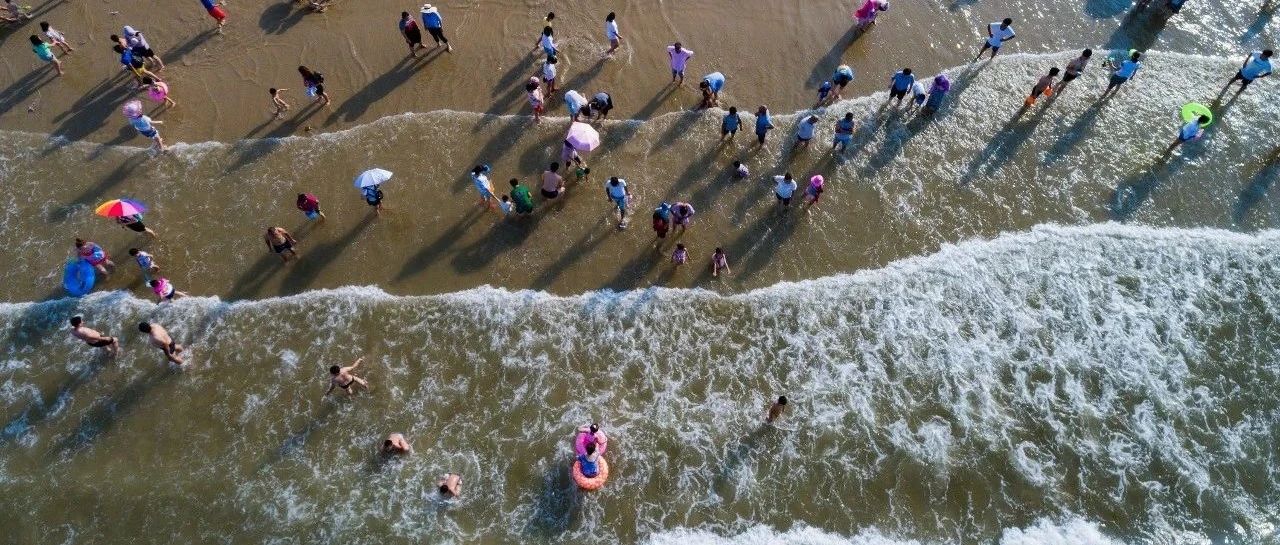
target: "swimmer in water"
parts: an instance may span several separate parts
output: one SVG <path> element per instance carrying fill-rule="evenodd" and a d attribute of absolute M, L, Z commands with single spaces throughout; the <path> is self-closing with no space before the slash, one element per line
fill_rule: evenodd
<path fill-rule="evenodd" d="M 407 455 L 412 453 L 412 447 L 401 433 L 392 433 L 382 442 L 381 452 L 386 455 Z"/>
<path fill-rule="evenodd" d="M 274 226 L 268 228 L 264 236 L 264 241 L 270 251 L 280 256 L 283 262 L 287 262 L 292 258 L 297 258 L 298 254 L 294 248 L 298 241 L 288 231 L 281 227 Z"/>
<path fill-rule="evenodd" d="M 152 345 L 161 350 L 169 362 L 180 366 L 184 364 L 184 359 L 179 355 L 185 350 L 182 346 L 174 341 L 165 328 L 158 324 L 144 322 L 139 323 L 138 327 L 140 331 L 147 334 Z"/>
<path fill-rule="evenodd" d="M 786 396 L 779 396 L 775 402 L 770 405 L 767 411 L 765 419 L 765 423 L 773 423 L 781 417 L 787 404 L 787 400 Z"/>
<path fill-rule="evenodd" d="M 81 316 L 77 315 L 70 318 L 70 323 L 71 329 L 70 334 L 74 337 L 84 342 L 89 346 L 95 348 L 102 348 L 107 352 L 108 356 L 113 358 L 117 356 L 119 351 L 119 346 L 118 339 L 114 337 L 106 336 L 95 330 L 84 326 L 83 321 Z"/>
<path fill-rule="evenodd" d="M 462 481 L 461 476 L 453 473 L 447 473 L 437 481 L 437 487 L 438 491 L 443 498 L 456 498 L 460 496 Z"/>
<path fill-rule="evenodd" d="M 367 381 L 354 375 L 354 372 L 363 361 L 363 356 L 355 360 L 351 365 L 344 367 L 334 365 L 329 368 L 330 378 L 328 388 L 321 397 L 326 396 L 336 388 L 340 388 L 347 395 L 353 395 L 354 391 L 353 387 L 357 385 L 366 390 L 369 388 Z"/>

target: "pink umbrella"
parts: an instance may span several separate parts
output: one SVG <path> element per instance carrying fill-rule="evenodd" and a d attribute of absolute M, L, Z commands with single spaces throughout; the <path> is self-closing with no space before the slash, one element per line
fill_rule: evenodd
<path fill-rule="evenodd" d="M 586 123 L 578 122 L 573 122 L 564 141 L 576 150 L 586 152 L 591 151 L 599 147 L 601 143 L 600 135 L 592 126 Z"/>

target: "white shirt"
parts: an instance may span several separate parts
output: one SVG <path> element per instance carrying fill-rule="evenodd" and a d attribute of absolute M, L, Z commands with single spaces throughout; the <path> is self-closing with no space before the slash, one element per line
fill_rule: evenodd
<path fill-rule="evenodd" d="M 1261 57 L 1262 51 L 1254 51 L 1250 56 L 1246 64 L 1241 70 L 1242 75 L 1251 80 L 1271 73 L 1272 69 L 1270 61 Z"/>
<path fill-rule="evenodd" d="M 986 42 L 992 47 L 1000 47 L 1005 40 L 1013 38 L 1015 34 L 1011 26 L 1001 29 L 1001 23 L 992 23 L 988 25 L 991 35 Z"/>
<path fill-rule="evenodd" d="M 52 27 L 50 27 L 48 31 L 45 32 L 45 35 L 52 40 L 56 42 L 65 42 L 66 38 L 64 34 Z"/>
<path fill-rule="evenodd" d="M 607 38 L 611 41 L 615 41 L 619 39 L 619 33 L 618 26 L 616 20 L 607 22 L 606 21 L 605 30 Z"/>
<path fill-rule="evenodd" d="M 775 193 L 782 198 L 791 198 L 794 192 L 797 188 L 797 184 L 794 179 L 789 180 L 780 175 L 774 176 L 776 184 Z"/>
<path fill-rule="evenodd" d="M 542 71 L 543 79 L 545 81 L 550 81 L 555 79 L 557 75 L 557 69 L 555 64 L 548 63 L 544 63 Z"/>
<path fill-rule="evenodd" d="M 619 178 L 617 186 L 612 185 L 611 181 L 606 181 L 605 184 L 609 196 L 615 199 L 619 199 L 626 196 L 626 189 L 627 185 L 624 179 Z"/>
<path fill-rule="evenodd" d="M 806 140 L 813 138 L 816 126 L 816 122 L 810 122 L 807 118 L 798 125 L 797 136 L 799 139 Z"/>

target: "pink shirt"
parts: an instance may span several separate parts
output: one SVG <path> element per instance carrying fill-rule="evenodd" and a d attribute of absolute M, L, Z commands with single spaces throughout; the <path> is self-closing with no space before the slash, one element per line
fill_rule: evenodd
<path fill-rule="evenodd" d="M 669 51 L 671 69 L 677 71 L 684 71 L 688 60 L 693 56 L 693 51 L 682 47 L 680 51 L 676 51 L 674 46 L 668 46 L 667 50 Z"/>

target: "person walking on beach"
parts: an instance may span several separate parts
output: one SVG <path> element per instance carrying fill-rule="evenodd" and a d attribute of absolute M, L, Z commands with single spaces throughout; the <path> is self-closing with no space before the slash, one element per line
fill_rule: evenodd
<path fill-rule="evenodd" d="M 1054 92 L 1060 93 L 1068 83 L 1077 78 L 1082 74 L 1088 63 L 1092 55 L 1092 49 L 1084 49 L 1079 56 L 1067 64 L 1061 81 L 1057 83 L 1054 88 Z"/>
<path fill-rule="evenodd" d="M 495 206 L 496 197 L 493 192 L 493 187 L 488 175 L 491 170 L 488 165 L 475 165 L 471 171 L 470 176 L 479 195 L 479 200 L 478 205 L 492 210 Z"/>
<path fill-rule="evenodd" d="M 141 82 L 143 86 L 142 89 L 152 101 L 157 103 L 166 108 L 178 105 L 169 95 L 169 89 L 168 84 L 162 81 L 157 81 L 150 77 L 143 77 Z"/>
<path fill-rule="evenodd" d="M 1272 72 L 1271 59 L 1273 55 L 1273 50 L 1268 49 L 1259 51 L 1254 51 L 1247 57 L 1235 76 L 1227 83 L 1220 95 L 1225 93 L 1235 81 L 1240 81 L 1241 85 L 1237 93 L 1243 92 L 1253 81 L 1269 76 Z"/>
<path fill-rule="evenodd" d="M 165 328 L 159 324 L 144 321 L 139 323 L 138 327 L 139 331 L 148 335 L 149 342 L 163 353 L 169 362 L 179 366 L 184 365 L 184 359 L 179 355 L 184 351 L 184 347 L 176 342 Z"/>
<path fill-rule="evenodd" d="M 718 277 L 722 272 L 726 274 L 731 274 L 727 257 L 727 255 L 723 249 L 717 246 L 714 251 L 711 260 L 712 277 Z"/>
<path fill-rule="evenodd" d="M 327 106 L 330 102 L 330 98 L 325 91 L 323 74 L 311 70 L 303 65 L 299 65 L 298 70 L 301 76 L 307 96 L 315 97 L 315 102 L 319 102 Z"/>
<path fill-rule="evenodd" d="M 552 162 L 545 171 L 541 174 L 541 195 L 546 199 L 554 199 L 561 195 L 565 190 L 565 184 L 563 178 L 557 173 L 561 165 L 557 162 Z"/>
<path fill-rule="evenodd" d="M 684 80 L 684 74 L 688 61 L 694 56 L 693 50 L 685 49 L 680 42 L 677 42 L 667 47 L 672 78 L 672 83 L 678 83 L 683 86 Z"/>
<path fill-rule="evenodd" d="M 159 273 L 160 269 L 156 263 L 153 256 L 149 253 L 136 248 L 129 248 L 128 254 L 133 257 L 140 270 L 145 284 L 149 285 L 152 274 Z"/>
<path fill-rule="evenodd" d="M 742 123 L 740 116 L 736 107 L 730 107 L 728 111 L 722 120 L 722 142 L 727 137 L 732 140 Z"/>
<path fill-rule="evenodd" d="M 606 37 L 610 44 L 610 48 L 603 54 L 607 57 L 612 57 L 614 53 L 618 48 L 622 39 L 616 20 L 616 14 L 610 11 L 605 18 L 605 31 Z"/>
<path fill-rule="evenodd" d="M 767 107 L 761 104 L 756 113 L 755 128 L 755 132 L 758 142 L 757 146 L 759 147 L 764 145 L 768 132 L 775 128 L 771 121 L 771 118 Z"/>
<path fill-rule="evenodd" d="M 671 214 L 673 222 L 673 230 L 678 229 L 680 233 L 686 231 L 691 222 L 696 211 L 691 204 L 684 202 L 678 202 L 671 208 Z"/>
<path fill-rule="evenodd" d="M 558 55 L 558 48 L 554 38 L 554 31 L 551 25 L 546 25 L 543 29 L 531 51 L 537 51 L 540 47 L 547 57 Z"/>
<path fill-rule="evenodd" d="M 588 104 L 591 110 L 596 114 L 595 119 L 600 120 L 607 118 L 610 111 L 613 109 L 614 105 L 610 95 L 606 92 L 602 91 L 593 95 Z"/>
<path fill-rule="evenodd" d="M 109 357 L 113 358 L 117 356 L 119 351 L 119 343 L 117 338 L 104 335 L 96 330 L 84 326 L 82 316 L 77 315 L 70 317 L 70 335 L 84 342 L 90 347 L 103 349 L 107 353 Z"/>
<path fill-rule="evenodd" d="M 320 202 L 316 196 L 310 193 L 298 193 L 296 201 L 296 208 L 301 211 L 308 220 L 317 221 L 322 221 L 327 219 L 321 209 Z"/>
<path fill-rule="evenodd" d="M 354 372 L 363 361 L 363 357 L 359 357 L 350 365 L 345 367 L 334 365 L 329 368 L 330 378 L 328 386 L 322 397 L 329 395 L 335 388 L 339 388 L 348 396 L 353 395 L 355 391 L 352 387 L 357 385 L 366 390 L 369 388 L 367 380 L 354 375 Z"/>
<path fill-rule="evenodd" d="M 162 303 L 184 297 L 189 296 L 184 292 L 180 291 L 166 278 L 160 277 L 151 280 L 148 284 L 152 289 L 153 293 L 157 296 L 157 302 Z"/>
<path fill-rule="evenodd" d="M 41 21 L 39 25 L 46 38 L 48 38 L 50 44 L 59 48 L 65 56 L 75 50 L 69 43 L 64 33 L 54 28 L 47 21 Z"/>
<path fill-rule="evenodd" d="M 786 172 L 785 175 L 774 175 L 775 187 L 775 196 L 783 211 L 785 211 L 791 202 L 794 192 L 798 186 L 797 182 L 794 180 L 790 172 Z"/>
<path fill-rule="evenodd" d="M 407 455 L 412 453 L 412 447 L 402 433 L 392 433 L 382 442 L 381 452 L 386 455 Z"/>
<path fill-rule="evenodd" d="M 613 203 L 617 209 L 618 213 L 618 228 L 624 228 L 627 226 L 626 215 L 628 204 L 631 194 L 629 189 L 625 180 L 614 176 L 609 179 L 605 184 L 605 192 L 607 199 Z"/>
<path fill-rule="evenodd" d="M 1203 137 L 1205 129 L 1211 121 L 1210 117 L 1206 115 L 1200 115 L 1182 125 L 1176 139 L 1165 150 L 1163 155 L 1167 156 L 1173 153 L 1175 149 L 1184 144 L 1191 141 L 1197 140 Z"/>
<path fill-rule="evenodd" d="M 44 42 L 41 38 L 36 35 L 30 35 L 29 39 L 32 45 L 32 49 L 37 58 L 44 62 L 52 65 L 55 69 L 57 75 L 60 76 L 64 74 L 61 61 L 56 56 L 52 50 L 49 43 Z"/>
<path fill-rule="evenodd" d="M 376 215 L 380 215 L 384 208 L 382 203 L 384 196 L 380 188 L 380 185 L 371 185 L 361 189 L 363 197 L 368 205 L 373 207 Z"/>
<path fill-rule="evenodd" d="M 298 257 L 295 247 L 297 241 L 288 231 L 281 227 L 274 226 L 268 228 L 264 235 L 264 242 L 270 251 L 280 256 L 283 262 L 288 262 L 289 259 Z"/>
<path fill-rule="evenodd" d="M 844 117 L 836 122 L 835 133 L 832 144 L 832 152 L 839 146 L 839 151 L 842 155 L 851 143 L 856 126 L 856 122 L 852 112 L 847 112 Z"/>
<path fill-rule="evenodd" d="M 460 496 L 462 481 L 461 476 L 454 473 L 445 473 L 437 482 L 437 489 L 440 495 L 444 498 L 456 498 Z"/>
<path fill-rule="evenodd" d="M 88 263 L 96 269 L 99 274 L 106 276 L 110 274 L 108 269 L 114 269 L 115 265 L 111 260 L 109 255 L 102 247 L 95 243 L 78 238 L 76 238 L 74 244 L 76 251 L 78 257 Z"/>
<path fill-rule="evenodd" d="M 988 49 L 991 49 L 991 59 L 994 59 L 1001 47 L 1007 42 L 1014 39 L 1016 36 L 1014 31 L 1011 26 L 1013 20 L 1010 18 L 1006 18 L 998 23 L 992 22 L 987 26 L 988 36 L 979 52 L 971 62 L 979 60 Z"/>
<path fill-rule="evenodd" d="M 541 88 L 541 83 L 538 77 L 534 76 L 526 83 L 525 90 L 535 118 L 535 122 L 540 122 L 541 117 L 545 110 L 545 101 L 544 94 Z"/>
<path fill-rule="evenodd" d="M 896 99 L 899 107 L 907 92 L 909 92 L 915 82 L 915 78 L 910 68 L 904 68 L 891 76 L 891 84 L 889 90 L 889 99 L 892 100 Z"/>
<path fill-rule="evenodd" d="M 1101 99 L 1118 90 L 1119 87 L 1131 79 L 1142 65 L 1140 61 L 1141 53 L 1136 51 L 1132 51 L 1128 59 L 1121 62 L 1111 76 L 1108 86 L 1104 91 L 1100 98 Z"/>
<path fill-rule="evenodd" d="M 149 63 L 157 71 L 161 71 L 166 67 L 160 57 L 156 54 L 143 34 L 139 31 L 130 26 L 124 26 L 123 29 L 125 43 L 133 53 L 135 58 L 139 58 Z"/>
<path fill-rule="evenodd" d="M 1056 67 L 1052 67 L 1045 76 L 1042 76 L 1033 87 L 1029 95 L 1024 102 L 1024 107 L 1029 107 L 1035 104 L 1037 100 L 1040 96 L 1052 96 L 1053 92 L 1053 88 L 1060 70 Z"/>
<path fill-rule="evenodd" d="M 222 7 L 223 3 L 212 0 L 199 0 L 210 16 L 216 21 L 217 25 L 216 30 L 218 34 L 223 34 L 223 29 L 227 15 Z"/>
<path fill-rule="evenodd" d="M 817 124 L 819 120 L 818 116 L 814 115 L 810 115 L 801 120 L 797 127 L 797 131 L 796 135 L 798 148 L 803 148 L 807 149 L 815 134 Z"/>
<path fill-rule="evenodd" d="M 411 56 L 416 58 L 418 49 L 425 49 L 421 31 L 415 19 L 407 11 L 403 11 L 398 26 L 400 32 L 407 42 L 409 51 Z"/>
<path fill-rule="evenodd" d="M 283 116 L 283 113 L 287 111 L 291 108 L 290 104 L 283 99 L 283 92 L 289 90 L 284 88 L 273 88 L 269 88 L 269 94 L 271 97 L 271 102 L 274 109 L 273 119 L 277 119 Z"/>
<path fill-rule="evenodd" d="M 785 395 L 783 396 L 779 396 L 776 401 L 772 403 L 766 411 L 765 422 L 771 424 L 778 420 L 782 416 L 787 404 L 787 399 Z"/>
<path fill-rule="evenodd" d="M 442 18 L 437 8 L 428 3 L 422 6 L 421 11 L 421 16 L 424 26 L 428 31 L 435 43 L 435 48 L 443 44 L 446 48 L 446 52 L 452 52 L 452 47 L 448 44 L 448 39 L 444 36 L 442 26 Z"/>
<path fill-rule="evenodd" d="M 152 238 L 157 238 L 157 234 L 144 224 L 142 214 L 133 214 L 135 215 L 121 216 L 115 218 L 117 222 L 122 228 L 130 230 L 136 233 L 142 233 L 147 235 Z"/>
<path fill-rule="evenodd" d="M 518 178 L 513 178 L 508 181 L 511 187 L 510 196 L 516 214 L 525 215 L 532 213 L 534 209 L 534 204 L 529 189 L 521 184 Z"/>

